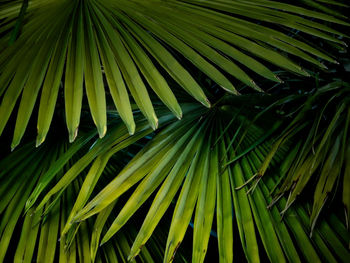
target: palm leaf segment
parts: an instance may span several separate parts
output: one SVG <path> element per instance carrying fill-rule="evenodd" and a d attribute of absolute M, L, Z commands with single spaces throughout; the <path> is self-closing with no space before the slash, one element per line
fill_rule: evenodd
<path fill-rule="evenodd" d="M 304 43 L 285 34 L 279 29 L 271 29 L 250 20 L 275 24 L 295 29 L 330 41 L 337 45 L 344 45 L 335 35 L 342 34 L 312 19 L 317 19 L 347 25 L 340 15 L 326 8 L 321 10 L 329 14 L 312 11 L 296 6 L 268 0 L 250 1 L 184 1 L 180 0 L 164 1 L 119 0 L 109 1 L 103 0 L 75 1 L 31 0 L 23 21 L 22 32 L 12 45 L 7 44 L 13 39 L 12 28 L 18 28 L 17 16 L 21 8 L 21 1 L 13 1 L 3 4 L 0 12 L 0 32 L 3 36 L 0 42 L 0 95 L 2 99 L 0 106 L 0 134 L 1 134 L 18 100 L 20 100 L 12 147 L 18 145 L 24 133 L 39 93 L 41 94 L 37 126 L 38 130 L 37 145 L 43 142 L 49 129 L 60 87 L 63 83 L 66 121 L 71 142 L 77 136 L 83 96 L 85 90 L 93 120 L 101 138 L 106 134 L 106 92 L 112 96 L 114 103 L 130 134 L 135 133 L 135 124 L 129 100 L 129 92 L 139 108 L 154 129 L 158 126 L 158 120 L 153 108 L 147 87 L 151 88 L 162 101 L 179 119 L 182 115 L 182 111 L 166 80 L 169 76 L 197 100 L 207 106 L 211 106 L 203 91 L 183 65 L 183 57 L 193 64 L 224 89 L 237 94 L 228 74 L 256 90 L 260 90 L 248 74 L 247 69 L 275 82 L 281 80 L 260 61 L 264 61 L 295 73 L 303 75 L 308 75 L 301 67 L 283 55 L 279 51 L 295 56 L 323 68 L 317 57 L 330 62 L 336 62 L 332 57 Z M 308 0 L 319 8 L 319 3 Z M 109 85 L 106 91 L 104 82 Z"/>

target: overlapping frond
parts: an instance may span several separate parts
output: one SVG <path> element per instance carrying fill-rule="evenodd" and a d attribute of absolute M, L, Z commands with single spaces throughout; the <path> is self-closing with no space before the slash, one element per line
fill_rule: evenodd
<path fill-rule="evenodd" d="M 275 206 L 268 207 L 273 200 L 270 194 L 278 185 L 281 179 L 279 173 L 269 169 L 269 175 L 252 188 L 245 182 L 253 180 L 273 144 L 268 137 L 280 128 L 281 123 L 274 125 L 267 131 L 252 123 L 244 116 L 245 110 L 224 103 L 208 111 L 197 107 L 182 105 L 187 110 L 183 120 L 167 124 L 119 173 L 115 173 L 110 182 L 102 189 L 96 192 L 96 184 L 110 157 L 128 143 L 129 139 L 107 144 L 107 137 L 103 138 L 104 144 L 96 143 L 88 153 L 75 162 L 67 172 L 54 185 L 42 187 L 42 179 L 27 201 L 27 209 L 35 209 L 37 213 L 48 213 L 51 201 L 61 196 L 89 163 L 92 163 L 82 183 L 65 225 L 61 229 L 61 235 L 69 240 L 75 237 L 83 222 L 89 222 L 94 219 L 93 215 L 97 214 L 93 229 L 97 231 L 93 236 L 89 251 L 94 260 L 99 245 L 108 246 L 112 237 L 119 234 L 132 217 L 149 199 L 153 200 L 142 225 L 135 236 L 128 255 L 130 260 L 141 253 L 165 213 L 175 200 L 175 206 L 164 254 L 164 262 L 172 261 L 189 225 L 193 224 L 192 262 L 204 262 L 210 234 L 215 220 L 220 262 L 231 262 L 240 248 L 235 248 L 233 244 L 235 235 L 239 235 L 243 250 L 249 262 L 259 262 L 261 255 L 259 251 L 263 248 L 271 262 L 295 262 L 327 260 L 331 262 L 344 261 L 349 257 L 348 245 L 349 237 L 343 221 L 332 213 L 328 222 L 323 218 L 310 238 L 311 226 L 307 203 L 297 204 L 281 215 L 283 209 L 288 201 L 285 197 L 280 198 Z M 290 151 L 286 144 L 276 151 L 271 161 L 271 167 L 277 167 L 285 159 Z M 124 203 L 118 201 L 119 210 L 116 215 L 111 212 L 120 196 L 127 199 Z M 152 131 L 147 124 L 149 131 L 143 134 L 136 132 L 130 139 L 138 136 L 142 137 Z M 126 129 L 120 123 L 117 129 L 124 129 L 125 136 L 129 136 Z M 39 202 L 35 202 L 37 196 L 46 192 Z M 335 241 L 330 243 L 324 240 L 325 235 Z M 56 162 L 63 166 L 62 158 Z M 101 147 L 104 152 L 94 152 Z"/>
<path fill-rule="evenodd" d="M 349 168 L 350 148 L 349 134 L 350 112 L 350 85 L 341 81 L 337 81 L 318 89 L 311 94 L 293 95 L 283 99 L 276 106 L 285 106 L 298 99 L 304 101 L 301 108 L 296 109 L 293 107 L 286 121 L 289 123 L 277 138 L 275 144 L 271 148 L 258 172 L 257 180 L 264 175 L 269 164 L 276 151 L 280 147 L 293 141 L 294 145 L 289 154 L 286 158 L 282 167 L 280 187 L 276 188 L 274 195 L 276 200 L 284 194 L 286 194 L 288 198 L 283 211 L 286 211 L 290 206 L 305 189 L 309 189 L 310 181 L 313 185 L 311 188 L 314 194 L 311 216 L 312 231 L 314 227 L 322 209 L 328 201 L 333 200 L 338 188 L 342 193 L 342 198 L 345 210 L 347 227 L 348 226 L 350 201 L 349 196 L 349 181 L 350 172 Z M 292 120 L 290 114 L 294 115 Z"/>
<path fill-rule="evenodd" d="M 292 61 L 295 57 L 325 69 L 318 58 L 332 63 L 336 60 L 324 52 L 286 34 L 283 28 L 292 28 L 343 46 L 343 34 L 325 25 L 320 21 L 349 25 L 341 15 L 326 8 L 318 12 L 298 6 L 270 0 L 248 1 L 193 1 L 175 0 L 169 1 L 151 0 L 147 1 L 107 0 L 72 1 L 30 0 L 24 17 L 20 16 L 21 23 L 17 20 L 23 1 L 1 2 L 0 19 L 0 98 L 0 135 L 18 101 L 19 106 L 12 145 L 13 149 L 20 142 L 37 101 L 40 97 L 37 125 L 38 130 L 37 145 L 42 144 L 50 127 L 58 95 L 62 89 L 64 93 L 66 122 L 71 142 L 77 135 L 83 98 L 85 93 L 92 117 L 101 138 L 106 134 L 106 94 L 110 94 L 119 113 L 131 134 L 135 133 L 135 124 L 129 99 L 130 95 L 154 129 L 158 126 L 158 120 L 153 108 L 148 88 L 152 89 L 159 98 L 178 118 L 182 118 L 182 111 L 173 92 L 169 87 L 167 79 L 171 78 L 197 100 L 207 106 L 211 106 L 203 91 L 184 65 L 183 61 L 189 61 L 225 90 L 238 94 L 231 81 L 232 77 L 255 89 L 261 91 L 250 76 L 252 71 L 272 81 L 281 81 L 268 67 L 272 64 L 300 75 L 308 75 L 298 64 Z M 13 38 L 20 24 L 22 31 L 14 43 Z M 305 1 L 318 7 L 323 5 L 316 1 Z M 290 58 L 282 54 L 289 54 Z"/>
<path fill-rule="evenodd" d="M 281 86 L 280 74 L 274 70 L 278 68 L 303 76 L 309 75 L 304 67 L 326 69 L 325 63 L 337 63 L 336 58 L 320 47 L 324 45 L 344 51 L 346 35 L 338 31 L 350 25 L 340 11 L 346 4 L 331 0 L 306 0 L 293 2 L 282 0 L 111 0 L 24 0 L 0 1 L 0 136 L 11 117 L 15 122 L 12 143 L 13 150 L 21 141 L 33 112 L 38 111 L 36 143 L 29 135 L 26 143 L 0 160 L 0 262 L 125 262 L 129 260 L 144 262 L 188 262 L 190 256 L 181 254 L 183 241 L 194 243 L 185 249 L 192 252 L 192 262 L 204 262 L 211 241 L 217 242 L 219 262 L 232 262 L 244 258 L 249 262 L 347 262 L 350 257 L 349 217 L 350 213 L 350 84 L 337 81 L 321 88 L 300 90 L 295 95 L 291 89 L 272 90 L 273 96 L 260 93 L 237 96 L 236 83 L 245 84 L 238 91 L 245 93 L 249 87 L 256 91 L 263 91 L 254 81 L 258 75 Z M 55 112 L 68 129 L 70 143 L 60 135 L 61 129 L 56 130 L 55 136 L 47 136 Z M 201 81 L 215 84 L 212 92 L 201 85 Z M 192 97 L 201 103 L 180 103 L 176 100 L 188 101 Z M 312 39 L 322 40 L 319 45 L 312 44 Z M 165 217 L 170 226 L 163 226 Z M 93 122 L 86 119 L 90 112 Z M 207 96 L 215 102 L 212 107 Z M 118 112 L 110 110 L 114 104 Z M 186 240 L 185 234 L 194 236 Z M 206 79 L 198 79 L 197 73 Z"/>
<path fill-rule="evenodd" d="M 112 209 L 115 203 L 97 218 L 96 222 L 90 220 L 76 226 L 67 231 L 67 227 L 72 225 L 72 216 L 89 197 L 95 188 L 99 189 L 98 182 L 100 177 L 107 181 L 114 177 L 129 160 L 130 149 L 123 154 L 123 150 L 153 132 L 147 121 L 136 113 L 135 118 L 138 125 L 132 137 L 120 120 L 112 121 L 109 133 L 102 139 L 97 139 L 97 131 L 83 130 L 77 140 L 71 144 L 61 136 L 51 136 L 48 142 L 35 150 L 35 142 L 31 141 L 1 160 L 0 165 L 0 255 L 0 262 L 6 262 L 13 257 L 16 262 L 32 262 L 35 258 L 39 262 L 81 262 L 115 262 L 119 260 L 126 261 L 133 241 L 137 233 L 135 225 L 131 225 L 103 249 L 99 249 L 99 237 L 111 219 L 107 216 L 114 213 Z M 165 229 L 161 227 L 151 243 L 142 254 L 139 262 L 156 262 L 163 256 L 166 238 Z M 158 109 L 159 121 L 161 126 L 171 123 L 175 120 L 174 116 L 166 110 Z M 48 192 L 51 197 L 41 206 L 37 206 L 34 202 Z M 185 112 L 198 111 L 198 105 L 181 105 Z M 64 185 L 62 189 L 55 195 L 50 192 L 55 184 Z M 179 256 L 177 260 L 185 263 L 185 257 Z M 90 171 L 86 174 L 86 169 L 92 164 Z M 111 157 L 113 162 L 106 164 Z M 80 189 L 87 190 L 83 194 Z"/>
<path fill-rule="evenodd" d="M 101 221 L 100 216 L 95 223 L 91 220 L 81 223 L 76 232 L 69 233 L 69 235 L 61 235 L 65 226 L 69 221 L 69 215 L 73 208 L 74 201 L 78 198 L 78 194 L 83 182 L 83 176 L 79 177 L 67 186 L 67 190 L 60 194 L 59 198 L 53 199 L 42 209 L 35 211 L 34 207 L 29 209 L 25 215 L 25 205 L 28 198 L 43 180 L 43 175 L 48 173 L 57 159 L 62 158 L 66 152 L 72 150 L 65 140 L 54 143 L 51 139 L 46 147 L 42 147 L 33 153 L 32 147 L 36 144 L 33 142 L 21 148 L 1 163 L 0 216 L 0 262 L 91 262 L 90 248 L 96 247 L 93 258 L 98 262 L 126 262 L 132 244 L 132 240 L 136 237 L 137 229 L 134 224 L 130 224 L 106 245 L 98 250 L 94 240 L 100 235 L 103 228 L 94 227 Z M 165 236 L 165 227 L 159 227 L 155 235 L 143 250 L 138 262 L 157 262 L 164 252 Z M 103 173 L 103 177 L 109 178 L 123 167 L 129 158 L 122 153 L 114 155 L 113 164 L 108 165 Z M 51 180 L 55 182 L 76 160 L 77 156 L 75 155 L 66 166 L 60 169 L 56 177 Z M 4 169 L 4 164 L 9 162 L 14 168 Z M 178 256 L 177 261 L 186 262 L 182 256 Z M 103 222 L 108 225 L 107 217 Z M 21 156 L 24 160 L 17 158 Z M 8 181 L 6 177 L 11 177 Z"/>

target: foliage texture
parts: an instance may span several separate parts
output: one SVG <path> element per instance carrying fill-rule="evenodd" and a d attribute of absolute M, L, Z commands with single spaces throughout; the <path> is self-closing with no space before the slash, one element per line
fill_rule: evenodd
<path fill-rule="evenodd" d="M 350 173 L 350 82 L 341 72 L 340 67 L 348 74 L 349 60 L 346 55 L 346 30 L 349 25 L 343 11 L 348 5 L 336 0 L 190 0 L 40 0 L 0 1 L 0 262 L 202 262 L 215 260 L 221 262 L 345 262 L 349 261 Z"/>

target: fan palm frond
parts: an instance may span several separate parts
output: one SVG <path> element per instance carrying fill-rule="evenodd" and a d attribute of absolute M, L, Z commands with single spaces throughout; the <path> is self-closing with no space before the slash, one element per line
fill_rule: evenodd
<path fill-rule="evenodd" d="M 109 159 L 116 153 L 128 146 L 133 144 L 153 131 L 148 123 L 140 114 L 136 114 L 136 119 L 138 126 L 135 131 L 135 135 L 130 135 L 125 127 L 119 122 L 114 124 L 108 135 L 101 139 L 92 141 L 96 132 L 91 131 L 83 136 L 73 143 L 69 149 L 58 159 L 42 177 L 40 182 L 29 198 L 26 205 L 27 209 L 31 207 L 54 178 L 58 171 L 64 167 L 76 153 L 86 145 L 90 145 L 89 149 L 64 175 L 54 188 L 53 187 L 41 201 L 40 208 L 56 194 L 64 189 L 87 167 L 92 163 L 91 172 L 87 177 L 90 182 L 85 184 L 88 189 L 93 189 L 99 177 L 102 173 Z M 159 108 L 158 113 L 160 117 L 159 122 L 161 126 L 171 123 L 176 119 L 165 108 Z M 198 116 L 202 111 L 200 106 L 192 104 L 182 104 L 184 112 L 192 113 L 191 115 Z M 84 203 L 90 194 L 90 190 L 88 190 L 81 202 Z M 6 163 L 6 159 L 2 162 Z M 118 116 L 114 114 L 114 117 Z"/>
<path fill-rule="evenodd" d="M 95 223 L 90 220 L 80 224 L 76 232 L 61 237 L 61 233 L 69 219 L 68 215 L 73 208 L 74 200 L 78 198 L 78 193 L 82 185 L 82 177 L 79 177 L 68 186 L 66 191 L 60 194 L 58 198 L 44 208 L 51 210 L 42 215 L 43 209 L 35 212 L 35 208 L 31 208 L 23 215 L 26 201 L 34 189 L 43 180 L 42 176 L 50 170 L 56 159 L 64 155 L 66 147 L 70 151 L 70 146 L 64 141 L 54 142 L 50 140 L 46 147 L 42 147 L 33 153 L 32 148 L 26 145 L 8 157 L 15 166 L 1 173 L 0 208 L 0 262 L 6 262 L 10 261 L 17 262 L 91 262 L 90 247 L 95 247 L 94 241 L 103 229 L 93 227 L 101 222 L 100 216 Z M 93 252 L 97 262 L 109 262 L 126 261 L 132 244 L 132 240 L 136 237 L 137 231 L 134 224 L 129 224 L 106 246 Z M 155 235 L 144 249 L 140 257 L 140 262 L 155 262 L 159 260 L 164 252 L 165 236 L 165 227 L 159 227 Z M 125 153 L 120 153 L 114 156 L 113 164 L 108 165 L 104 171 L 103 176 L 107 178 L 112 176 L 124 166 L 129 157 L 124 157 Z M 68 164 L 61 169 L 53 181 L 60 177 L 71 166 Z M 176 258 L 180 262 L 186 262 L 182 255 Z M 17 156 L 22 156 L 26 161 L 20 160 Z M 70 164 L 75 161 L 76 157 L 72 157 Z M 8 175 L 12 176 L 10 180 L 5 180 Z M 106 217 L 103 223 L 108 224 Z"/>
<path fill-rule="evenodd" d="M 304 99 L 303 106 L 297 109 L 293 108 L 287 121 L 289 123 L 277 138 L 275 144 L 271 148 L 258 172 L 258 179 L 264 175 L 277 149 L 293 140 L 295 143 L 293 148 L 283 164 L 284 168 L 281 179 L 281 185 L 276 190 L 275 195 L 276 199 L 284 193 L 288 193 L 288 198 L 284 210 L 285 212 L 297 198 L 307 187 L 311 180 L 315 184 L 313 188 L 314 194 L 314 201 L 311 215 L 312 231 L 315 225 L 316 221 L 326 202 L 333 198 L 337 188 L 342 185 L 343 199 L 343 203 L 345 208 L 346 220 L 348 226 L 350 201 L 349 196 L 349 145 L 350 102 L 349 97 L 350 93 L 349 84 L 340 81 L 336 81 L 318 89 L 311 94 L 293 95 L 277 106 L 285 105 L 296 99 Z M 290 120 L 291 114 L 295 116 Z M 339 183 L 343 180 L 343 184 Z"/>
<path fill-rule="evenodd" d="M 12 148 L 18 145 L 25 131 L 37 99 L 41 90 L 37 125 L 38 129 L 37 146 L 43 142 L 49 129 L 61 84 L 64 90 L 66 123 L 71 141 L 76 139 L 85 89 L 91 114 L 101 138 L 106 134 L 106 93 L 110 93 L 116 107 L 130 134 L 135 133 L 135 124 L 129 99 L 128 91 L 154 130 L 159 124 L 147 89 L 148 85 L 177 118 L 182 118 L 182 110 L 166 79 L 171 77 L 192 96 L 206 106 L 211 106 L 203 91 L 184 65 L 183 59 L 192 63 L 225 90 L 238 94 L 227 73 L 252 88 L 261 91 L 249 75 L 248 69 L 273 81 L 281 81 L 261 60 L 298 74 L 308 75 L 299 65 L 280 53 L 285 53 L 320 67 L 326 68 L 317 58 L 331 62 L 336 62 L 334 58 L 322 51 L 287 35 L 284 30 L 274 25 L 295 29 L 340 45 L 344 44 L 338 36 L 345 35 L 317 21 L 348 25 L 339 14 L 325 10 L 321 12 L 311 11 L 305 8 L 281 2 L 267 0 L 261 1 L 179 1 L 102 0 L 76 1 L 30 0 L 27 9 L 22 8 L 22 1 L 3 2 L 0 13 L 0 33 L 2 37 L 0 43 L 0 95 L 2 99 L 0 106 L 0 135 L 3 130 L 17 102 L 19 106 L 12 144 Z M 16 41 L 12 42 L 20 23 L 22 32 Z M 317 1 L 306 1 L 321 6 Z M 257 25 L 256 20 L 265 23 Z M 22 23 L 17 20 L 18 15 Z"/>
<path fill-rule="evenodd" d="M 79 231 L 82 222 L 89 222 L 93 219 L 92 215 L 98 214 L 93 228 L 97 231 L 93 236 L 90 246 L 91 257 L 95 258 L 100 244 L 109 246 L 111 238 L 124 229 L 126 224 L 139 209 L 154 195 L 153 201 L 129 251 L 129 260 L 141 253 L 165 213 L 175 200 L 176 203 L 164 253 L 164 262 L 172 261 L 189 225 L 193 224 L 193 244 L 192 261 L 203 262 L 205 257 L 209 239 L 215 219 L 220 261 L 231 262 L 234 258 L 235 250 L 233 245 L 236 227 L 246 257 L 249 262 L 259 262 L 262 247 L 271 262 L 284 262 L 320 261 L 326 259 L 331 262 L 344 261 L 350 256 L 347 247 L 349 240 L 344 223 L 337 215 L 331 214 L 331 220 L 322 219 L 320 225 L 314 229 L 313 237 L 308 236 L 311 230 L 308 204 L 297 204 L 289 209 L 282 217 L 280 213 L 288 201 L 285 197 L 280 198 L 275 206 L 268 206 L 273 200 L 270 194 L 279 184 L 281 175 L 272 171 L 251 189 L 246 182 L 254 180 L 256 172 L 261 166 L 273 143 L 268 136 L 281 128 L 281 122 L 273 126 L 267 131 L 252 123 L 245 117 L 246 111 L 224 102 L 209 110 L 188 105 L 182 105 L 187 111 L 182 120 L 168 124 L 118 173 L 112 177 L 111 182 L 96 192 L 96 184 L 110 157 L 107 153 L 114 153 L 122 148 L 124 142 L 128 144 L 128 139 L 115 143 L 103 143 L 103 152 L 91 153 L 100 148 L 98 141 L 85 156 L 83 156 L 53 185 L 42 187 L 41 181 L 28 199 L 27 209 L 35 209 L 39 213 L 47 214 L 51 211 L 50 204 L 65 192 L 88 164 L 92 163 L 82 183 L 65 225 L 60 228 L 62 236 L 70 243 Z M 272 167 L 278 167 L 290 151 L 287 144 L 279 147 L 271 160 Z M 117 199 L 127 196 L 125 204 L 118 201 L 119 212 L 113 216 L 111 212 Z M 100 140 L 106 142 L 113 133 L 111 129 L 106 137 Z M 146 134 L 137 133 L 129 138 L 140 138 Z M 36 205 L 36 197 L 44 193 L 40 203 Z M 329 243 L 324 240 L 325 235 L 335 240 Z M 135 188 L 128 197 L 129 190 Z M 234 162 L 227 164 L 234 157 Z M 124 128 L 125 136 L 129 136 Z M 263 247 L 259 245 L 261 239 Z"/>

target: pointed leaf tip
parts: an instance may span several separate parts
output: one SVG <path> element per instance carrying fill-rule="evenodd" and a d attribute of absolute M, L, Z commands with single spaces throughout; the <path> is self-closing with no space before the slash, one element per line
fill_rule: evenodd
<path fill-rule="evenodd" d="M 301 72 L 305 75 L 303 76 L 310 77 L 311 76 L 308 72 L 303 69 L 301 69 Z"/>
<path fill-rule="evenodd" d="M 280 84 L 284 83 L 284 81 L 276 75 L 274 75 L 275 79 L 280 83 L 282 83 Z"/>
<path fill-rule="evenodd" d="M 128 262 L 131 262 L 134 258 L 134 256 L 129 255 L 127 259 Z"/>
<path fill-rule="evenodd" d="M 325 64 L 321 63 L 321 65 L 323 69 L 328 70 L 328 68 Z"/>
<path fill-rule="evenodd" d="M 135 123 L 133 121 L 131 124 L 127 124 L 127 128 L 129 133 L 129 135 L 132 135 L 130 136 L 134 135 L 136 127 Z"/>
<path fill-rule="evenodd" d="M 205 100 L 201 103 L 208 108 L 212 108 L 210 107 L 212 106 L 210 102 L 206 97 Z"/>
<path fill-rule="evenodd" d="M 99 246 L 101 247 L 103 245 L 108 241 L 103 239 L 102 240 Z"/>
<path fill-rule="evenodd" d="M 108 233 L 105 235 L 104 236 L 101 241 L 100 244 L 100 246 L 104 245 L 106 243 L 110 240 L 111 236 L 109 235 L 107 235 Z"/>
<path fill-rule="evenodd" d="M 154 131 L 155 130 L 158 128 L 158 122 L 159 122 L 157 117 L 155 117 L 155 118 L 149 121 L 150 125 Z"/>
<path fill-rule="evenodd" d="M 78 132 L 78 128 L 77 128 L 73 131 L 69 131 L 69 141 L 70 143 L 74 142 L 75 138 L 76 139 Z"/>
<path fill-rule="evenodd" d="M 11 145 L 11 152 L 13 152 L 18 145 L 19 143 L 19 141 L 13 141 Z"/>
<path fill-rule="evenodd" d="M 180 120 L 182 117 L 182 113 L 183 115 L 181 108 L 179 108 L 175 111 L 176 110 L 172 111 L 173 113 L 176 117 L 176 118 Z"/>
<path fill-rule="evenodd" d="M 45 135 L 39 134 L 38 133 L 36 140 L 36 148 L 37 148 L 45 141 L 46 137 Z"/>
<path fill-rule="evenodd" d="M 105 135 L 107 130 L 107 126 L 105 125 L 103 126 L 101 128 L 101 126 L 96 129 L 98 129 L 99 137 L 99 138 L 103 138 Z"/>
<path fill-rule="evenodd" d="M 251 83 L 256 90 L 261 92 L 262 90 L 256 83 L 254 80 L 250 80 Z"/>

